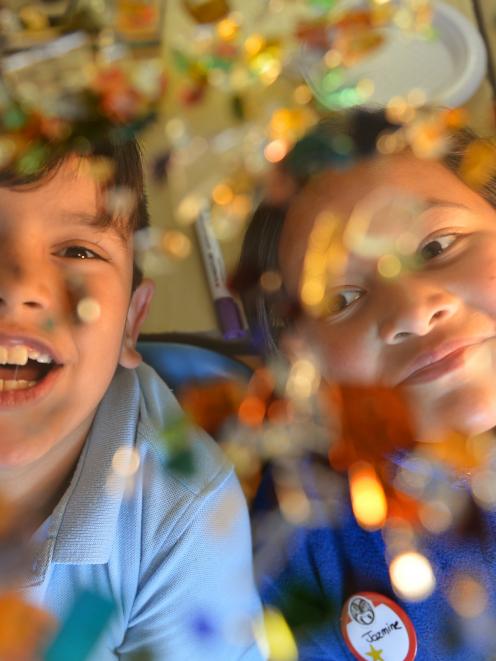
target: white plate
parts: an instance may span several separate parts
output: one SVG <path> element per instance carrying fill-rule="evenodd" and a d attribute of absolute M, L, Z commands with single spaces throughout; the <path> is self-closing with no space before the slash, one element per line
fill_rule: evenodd
<path fill-rule="evenodd" d="M 429 103 L 454 107 L 462 104 L 470 98 L 479 86 L 486 72 L 487 56 L 484 43 L 476 27 L 458 11 L 444 3 L 438 2 L 435 6 L 433 21 L 437 36 L 434 40 L 428 41 L 394 27 L 384 28 L 386 40 L 382 47 L 349 70 L 348 82 L 368 78 L 374 82 L 374 92 L 367 104 L 384 104 L 396 95 L 405 96 L 412 88 L 421 88 L 425 93 Z M 300 61 L 311 84 L 315 80 L 315 68 L 312 73 L 308 68 L 310 62 L 308 51 Z M 314 53 L 314 67 L 316 62 Z"/>

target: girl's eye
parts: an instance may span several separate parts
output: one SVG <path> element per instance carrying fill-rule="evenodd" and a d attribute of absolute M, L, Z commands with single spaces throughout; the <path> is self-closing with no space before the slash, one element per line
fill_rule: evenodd
<path fill-rule="evenodd" d="M 331 316 L 336 315 L 343 311 L 351 305 L 363 295 L 362 291 L 354 289 L 344 289 L 335 293 L 329 297 L 327 303 L 326 316 Z"/>
<path fill-rule="evenodd" d="M 82 246 L 70 246 L 60 250 L 57 254 L 62 257 L 74 259 L 100 259 L 99 255 L 95 252 L 89 249 Z"/>
<path fill-rule="evenodd" d="M 448 234 L 446 235 L 437 237 L 427 242 L 420 250 L 420 255 L 425 261 L 430 260 L 442 254 L 456 241 L 459 235 L 457 234 Z"/>

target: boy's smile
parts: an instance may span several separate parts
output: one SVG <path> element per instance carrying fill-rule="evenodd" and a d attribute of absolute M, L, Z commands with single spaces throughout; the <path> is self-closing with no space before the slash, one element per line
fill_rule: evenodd
<path fill-rule="evenodd" d="M 484 199 L 466 186 L 452 173 L 439 163 L 418 160 L 410 154 L 364 161 L 344 172 L 323 172 L 299 194 L 288 215 L 283 232 L 279 254 L 283 277 L 290 295 L 299 295 L 307 247 L 316 219 L 322 211 L 330 211 L 344 221 L 344 236 L 357 209 L 370 214 L 359 245 L 350 244 L 344 268 L 327 281 L 326 297 L 328 312 L 302 320 L 300 327 L 319 356 L 326 378 L 332 381 L 365 384 L 377 383 L 404 388 L 412 405 L 420 436 L 431 437 L 451 429 L 468 433 L 478 433 L 496 425 L 496 212 Z"/>
<path fill-rule="evenodd" d="M 13 404 L 28 393 L 16 395 L 16 391 L 24 391 L 28 390 L 31 397 L 36 390 L 45 380 L 48 376 L 58 365 L 51 349 L 46 345 L 33 339 L 3 335 L 0 339 L 0 406 Z"/>
<path fill-rule="evenodd" d="M 15 188 L 0 188 L 0 466 L 25 465 L 43 456 L 63 441 L 82 443 L 89 429 L 96 409 L 110 383 L 118 363 L 130 368 L 140 361 L 133 347 L 137 325 L 142 316 L 144 300 L 138 291 L 131 297 L 133 263 L 132 234 L 125 236 L 111 224 L 107 227 L 102 220 L 103 194 L 93 177 L 88 162 L 74 158 L 64 162 L 54 173 L 32 185 Z M 100 315 L 90 323 L 78 317 L 77 304 L 83 297 L 95 302 Z"/>
<path fill-rule="evenodd" d="M 19 405 L 24 402 L 32 402 L 49 388 L 54 379 L 58 376 L 61 365 L 57 360 L 54 350 L 47 344 L 35 338 L 25 337 L 21 335 L 10 335 L 3 333 L 0 337 L 0 408 Z"/>

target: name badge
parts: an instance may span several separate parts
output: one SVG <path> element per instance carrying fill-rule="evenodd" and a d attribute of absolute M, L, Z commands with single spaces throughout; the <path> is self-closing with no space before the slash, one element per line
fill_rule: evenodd
<path fill-rule="evenodd" d="M 417 639 L 414 627 L 409 617 L 401 607 L 386 596 L 371 592 L 363 592 L 351 596 L 344 604 L 341 617 L 341 630 L 347 646 L 356 658 L 362 661 L 412 661 L 416 658 L 417 646 Z"/>

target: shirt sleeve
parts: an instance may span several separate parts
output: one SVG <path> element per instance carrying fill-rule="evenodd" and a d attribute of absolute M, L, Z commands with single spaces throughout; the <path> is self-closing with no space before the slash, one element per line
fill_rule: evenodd
<path fill-rule="evenodd" d="M 147 650 L 156 660 L 173 659 L 177 661 L 258 661 L 265 658 L 254 638 L 253 625 L 260 617 L 261 609 L 253 578 L 249 520 L 244 498 L 234 473 L 231 469 L 228 474 L 223 473 L 187 504 L 181 515 L 173 524 L 173 532 L 168 531 L 172 522 L 162 521 L 143 542 L 142 571 L 125 638 L 117 652 L 122 660 L 134 653 Z"/>

